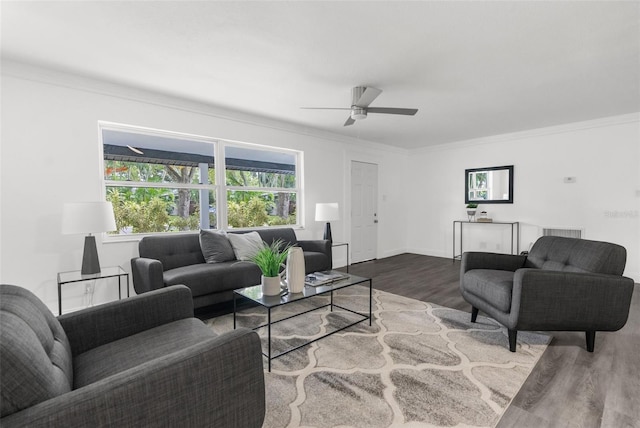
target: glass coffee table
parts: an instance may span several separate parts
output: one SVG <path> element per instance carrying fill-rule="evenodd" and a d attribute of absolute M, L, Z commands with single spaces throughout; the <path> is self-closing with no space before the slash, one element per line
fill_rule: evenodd
<path fill-rule="evenodd" d="M 348 328 L 368 319 L 370 327 L 372 323 L 372 279 L 344 273 L 345 277 L 327 284 L 316 286 L 305 286 L 302 293 L 290 293 L 284 292 L 280 295 L 272 296 L 263 296 L 260 284 L 253 286 L 234 290 L 233 297 L 234 318 L 233 322 L 234 330 L 236 326 L 236 297 L 244 297 L 267 309 L 267 322 L 252 329 L 256 330 L 267 327 L 267 352 L 262 354 L 268 359 L 268 371 L 271 372 L 271 360 L 280 357 L 326 337 Z M 360 316 L 362 318 L 356 321 L 280 353 L 272 356 L 271 329 L 272 325 L 326 307 L 332 311 L 337 308 Z M 334 303 L 334 291 L 360 284 L 368 283 L 369 287 L 369 309 L 368 314 L 359 312 Z M 271 312 L 275 308 L 310 298 L 328 294 L 330 298 L 329 303 L 273 321 Z"/>

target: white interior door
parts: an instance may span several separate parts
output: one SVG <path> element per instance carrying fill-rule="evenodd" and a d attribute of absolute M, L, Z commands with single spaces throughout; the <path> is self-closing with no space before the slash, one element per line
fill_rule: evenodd
<path fill-rule="evenodd" d="M 352 263 L 360 262 L 375 259 L 377 256 L 377 226 L 378 222 L 377 211 L 377 196 L 378 166 L 374 164 L 352 161 L 351 166 L 351 242 Z"/>

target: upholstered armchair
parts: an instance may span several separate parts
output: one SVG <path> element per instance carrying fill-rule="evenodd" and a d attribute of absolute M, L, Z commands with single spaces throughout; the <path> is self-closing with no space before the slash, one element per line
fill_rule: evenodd
<path fill-rule="evenodd" d="M 1 426 L 128 427 L 154 426 L 219 427 L 261 427 L 265 412 L 264 379 L 260 340 L 255 332 L 243 329 L 217 336 L 201 321 L 193 317 L 191 292 L 187 287 L 179 285 L 64 315 L 56 318 L 36 296 L 24 288 L 2 284 L 0 288 L 0 355 Z"/>
<path fill-rule="evenodd" d="M 547 236 L 538 239 L 528 255 L 512 255 L 476 252 L 463 253 L 461 268 L 460 288 L 463 298 L 472 305 L 471 321 L 475 323 L 479 309 L 508 328 L 509 350 L 516 352 L 517 330 L 568 331 L 585 331 L 587 351 L 593 352 L 596 331 L 617 331 L 625 325 L 628 317 L 634 285 L 633 280 L 622 276 L 626 261 L 626 249 L 618 245 L 604 242 Z"/>

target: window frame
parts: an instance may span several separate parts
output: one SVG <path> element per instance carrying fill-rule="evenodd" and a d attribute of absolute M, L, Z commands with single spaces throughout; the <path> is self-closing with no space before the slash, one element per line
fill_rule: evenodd
<path fill-rule="evenodd" d="M 99 121 L 98 125 L 100 149 L 100 172 L 102 183 L 102 199 L 106 200 L 108 187 L 150 188 L 185 189 L 213 192 L 215 196 L 216 218 L 216 225 L 210 225 L 211 229 L 223 230 L 264 229 L 282 227 L 303 228 L 304 210 L 303 173 L 302 169 L 303 161 L 303 152 L 298 150 L 216 138 L 198 135 L 103 121 Z M 150 182 L 110 180 L 106 179 L 104 174 L 106 159 L 105 161 L 103 134 L 103 130 L 108 130 L 200 142 L 211 144 L 213 149 L 215 176 L 215 183 L 202 184 L 190 183 L 158 182 Z M 226 166 L 225 147 L 233 147 L 293 155 L 295 164 L 295 187 L 288 188 L 278 187 L 243 186 L 228 186 L 226 182 Z M 267 226 L 256 226 L 241 228 L 230 227 L 228 223 L 228 204 L 227 195 L 229 191 L 255 191 L 267 193 L 295 193 L 296 207 L 296 224 Z M 105 234 L 108 240 L 118 240 L 137 239 L 149 235 L 191 233 L 197 232 L 197 230 L 152 232 L 125 234 Z"/>

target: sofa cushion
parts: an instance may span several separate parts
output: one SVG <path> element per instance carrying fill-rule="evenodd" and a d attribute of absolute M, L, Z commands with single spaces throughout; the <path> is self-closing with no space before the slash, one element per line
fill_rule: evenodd
<path fill-rule="evenodd" d="M 196 297 L 212 293 L 217 293 L 253 285 L 259 284 L 261 275 L 260 269 L 253 262 L 246 262 L 235 261 L 210 264 L 205 263 L 177 268 L 164 272 L 163 276 L 165 285 L 170 285 L 183 284 L 190 287 L 193 297 Z"/>
<path fill-rule="evenodd" d="M 141 239 L 139 243 L 139 251 L 140 257 L 159 260 L 162 264 L 163 270 L 167 270 L 182 266 L 203 263 L 205 262 L 200 245 L 199 238 L 199 234 L 193 233 L 186 234 L 166 235 L 158 235 L 146 236 Z"/>
<path fill-rule="evenodd" d="M 134 367 L 140 366 L 157 358 L 165 358 L 169 354 L 182 350 L 190 346 L 200 343 L 205 339 L 217 336 L 203 322 L 195 318 L 187 318 L 147 330 L 142 332 L 95 348 L 76 356 L 74 363 L 74 390 Z"/>
<path fill-rule="evenodd" d="M 510 312 L 514 276 L 514 272 L 499 270 L 475 269 L 466 272 L 464 275 L 465 290 L 482 299 L 491 303 L 491 305 L 506 313 Z"/>
<path fill-rule="evenodd" d="M 277 228 L 275 229 L 260 229 L 257 231 L 260 235 L 261 239 L 269 245 L 278 240 L 282 240 L 285 246 L 293 246 L 298 243 L 297 238 L 293 229 L 291 228 Z"/>
<path fill-rule="evenodd" d="M 200 244 L 204 259 L 208 263 L 215 263 L 231 261 L 236 259 L 233 248 L 227 236 L 226 232 L 214 230 L 200 230 L 199 236 Z"/>
<path fill-rule="evenodd" d="M 3 417 L 70 391 L 72 387 L 73 375 L 71 348 L 66 335 L 60 324 L 47 307 L 32 292 L 20 287 L 2 284 L 0 290 L 0 350 L 2 365 L 0 372 L 1 416 Z"/>
<path fill-rule="evenodd" d="M 236 260 L 246 261 L 250 260 L 264 245 L 263 241 L 260 235 L 256 231 L 242 234 L 229 234 L 228 237 L 234 252 Z"/>

